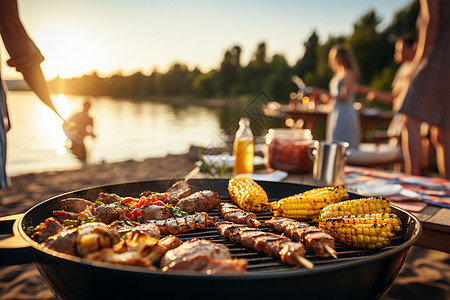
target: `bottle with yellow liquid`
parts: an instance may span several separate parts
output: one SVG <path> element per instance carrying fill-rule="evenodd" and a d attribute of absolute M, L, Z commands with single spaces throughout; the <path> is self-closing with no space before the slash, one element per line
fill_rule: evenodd
<path fill-rule="evenodd" d="M 242 117 L 239 122 L 239 128 L 235 135 L 234 146 L 233 150 L 235 158 L 234 170 L 234 174 L 253 173 L 254 168 L 253 161 L 254 153 L 254 149 L 253 134 L 250 127 L 250 121 L 247 117 Z"/>

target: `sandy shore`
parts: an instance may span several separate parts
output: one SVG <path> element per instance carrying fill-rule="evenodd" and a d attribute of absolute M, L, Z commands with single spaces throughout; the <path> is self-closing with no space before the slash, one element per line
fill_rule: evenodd
<path fill-rule="evenodd" d="M 5 190 L 0 190 L 0 203 L 1 211 L 0 216 L 10 215 L 24 212 L 35 204 L 56 195 L 69 191 L 97 186 L 137 181 L 164 179 L 180 179 L 193 169 L 195 160 L 192 154 L 170 155 L 163 158 L 150 158 L 143 161 L 127 161 L 118 163 L 94 165 L 89 165 L 81 169 L 67 171 L 36 173 L 24 175 L 11 178 L 11 187 Z M 450 299 L 450 259 L 449 254 L 413 246 L 401 273 L 388 294 L 384 299 Z M 53 295 L 40 276 L 34 264 L 0 267 L 0 299 L 54 299 Z"/>

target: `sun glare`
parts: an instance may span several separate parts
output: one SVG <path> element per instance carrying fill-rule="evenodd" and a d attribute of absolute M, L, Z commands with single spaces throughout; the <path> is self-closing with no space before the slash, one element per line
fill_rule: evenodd
<path fill-rule="evenodd" d="M 53 78 L 57 76 L 64 78 L 79 76 L 101 67 L 102 59 L 107 53 L 104 52 L 99 38 L 95 39 L 92 34 L 76 27 L 66 26 L 55 26 L 44 31 L 40 36 L 36 37 L 37 42 L 42 52 L 46 58 L 42 65 L 43 70 L 47 78 Z"/>

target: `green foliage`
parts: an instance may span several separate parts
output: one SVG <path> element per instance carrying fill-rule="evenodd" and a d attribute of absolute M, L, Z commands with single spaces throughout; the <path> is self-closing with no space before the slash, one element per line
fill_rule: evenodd
<path fill-rule="evenodd" d="M 165 74 L 154 70 L 150 76 L 139 72 L 126 76 L 119 73 L 103 79 L 95 72 L 76 78 L 66 79 L 56 78 L 49 83 L 50 89 L 55 92 L 97 96 L 130 97 L 145 99 L 157 97 L 196 97 L 209 98 L 216 97 L 227 98 L 229 104 L 242 106 L 248 101 L 262 91 L 268 94 L 271 98 L 281 102 L 287 102 L 290 92 L 298 90 L 291 80 L 293 74 L 300 76 L 307 85 L 328 88 L 328 83 L 332 76 L 328 63 L 328 52 L 335 43 L 346 43 L 353 49 L 361 74 L 360 82 L 378 89 L 389 90 L 397 66 L 393 62 L 394 44 L 396 38 L 403 34 L 415 32 L 415 23 L 419 9 L 419 0 L 413 0 L 410 4 L 396 13 L 394 18 L 384 30 L 379 29 L 381 19 L 374 10 L 369 10 L 355 22 L 352 33 L 347 36 L 329 36 L 323 43 L 315 31 L 303 42 L 304 50 L 294 66 L 290 66 L 283 55 L 277 54 L 267 57 L 267 44 L 261 41 L 254 50 L 252 60 L 246 65 L 241 65 L 241 49 L 240 45 L 235 45 L 225 51 L 219 68 L 203 73 L 196 68 L 191 71 L 184 63 L 174 63 Z"/>

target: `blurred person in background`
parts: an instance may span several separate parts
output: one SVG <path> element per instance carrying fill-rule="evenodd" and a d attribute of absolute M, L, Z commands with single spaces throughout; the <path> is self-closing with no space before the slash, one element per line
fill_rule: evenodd
<path fill-rule="evenodd" d="M 450 66 L 450 0 L 420 0 L 420 13 L 418 18 L 419 32 L 417 48 L 412 64 L 414 71 L 410 84 L 399 112 L 405 115 L 405 126 L 402 132 L 402 148 L 404 153 L 405 167 L 405 172 L 412 174 L 420 174 L 421 154 L 420 122 L 426 121 L 430 126 L 430 137 L 436 151 L 436 160 L 440 176 L 450 179 L 450 97 L 450 85 L 448 81 Z"/>
<path fill-rule="evenodd" d="M 96 137 L 93 131 L 93 118 L 89 114 L 91 104 L 89 100 L 85 100 L 82 111 L 76 113 L 69 117 L 63 125 L 63 129 L 68 138 L 70 139 L 72 144 L 70 149 L 77 157 L 83 164 L 87 162 L 87 152 L 84 140 L 87 136 Z"/>
<path fill-rule="evenodd" d="M 331 49 L 328 56 L 330 66 L 334 73 L 329 85 L 329 92 L 325 90 L 315 87 L 308 87 L 307 91 L 311 94 L 318 94 L 321 99 L 326 98 L 331 102 L 332 108 L 327 119 L 326 136 L 327 140 L 338 141 L 344 141 L 349 143 L 349 148 L 358 148 L 360 141 L 360 124 L 358 112 L 353 107 L 359 74 L 359 69 L 351 49 L 347 46 L 343 44 L 336 44 Z"/>
<path fill-rule="evenodd" d="M 64 121 L 56 109 L 51 99 L 45 79 L 41 69 L 40 64 L 44 59 L 40 51 L 36 46 L 27 33 L 20 19 L 19 14 L 17 0 L 0 0 L 0 33 L 7 52 L 11 56 L 7 63 L 8 65 L 15 68 L 18 72 L 22 73 L 24 79 L 30 88 L 39 98 L 44 103 L 48 106 Z M 0 123 L 0 189 L 8 187 L 8 181 L 5 168 L 6 166 L 6 133 L 10 130 L 11 125 L 7 107 L 5 88 L 0 83 L 0 112 L 2 120 Z"/>
<path fill-rule="evenodd" d="M 385 103 L 392 104 L 392 111 L 395 113 L 393 118 L 388 127 L 387 132 L 388 137 L 399 138 L 404 124 L 404 119 L 402 115 L 398 113 L 409 85 L 411 78 L 411 62 L 415 55 L 417 44 L 415 38 L 411 35 L 407 34 L 402 36 L 397 39 L 395 44 L 394 61 L 400 65 L 397 70 L 391 85 L 392 89 L 390 92 L 376 90 L 366 86 L 359 85 L 358 92 L 367 94 L 366 97 L 369 102 L 376 100 L 378 100 Z"/>

